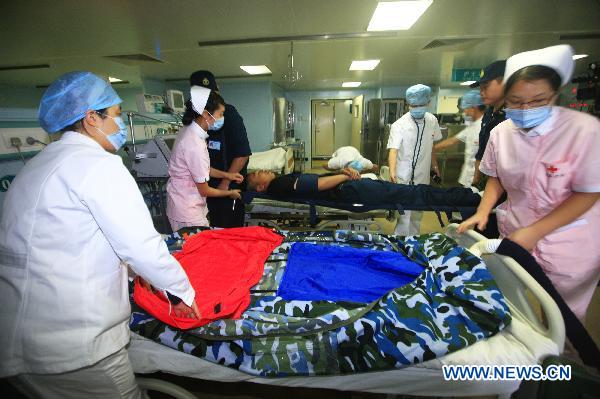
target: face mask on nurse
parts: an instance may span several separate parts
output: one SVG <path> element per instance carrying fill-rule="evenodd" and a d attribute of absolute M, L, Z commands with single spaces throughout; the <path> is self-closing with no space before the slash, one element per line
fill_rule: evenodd
<path fill-rule="evenodd" d="M 514 125 L 521 129 L 527 129 L 535 127 L 541 124 L 551 116 L 552 110 L 552 106 L 556 97 L 556 92 L 544 78 L 539 80 L 529 81 L 522 80 L 518 81 L 511 86 L 505 101 L 506 106 L 505 110 L 507 118 L 511 119 Z"/>
<path fill-rule="evenodd" d="M 213 116 L 210 112 L 206 111 L 211 117 L 212 118 L 214 122 L 213 123 L 208 125 L 208 129 L 212 131 L 215 131 L 219 130 L 223 127 L 224 123 L 224 116 L 218 119 Z"/>

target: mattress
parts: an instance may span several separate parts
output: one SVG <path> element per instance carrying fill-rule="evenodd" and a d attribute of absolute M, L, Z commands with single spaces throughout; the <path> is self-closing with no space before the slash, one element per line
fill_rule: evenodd
<path fill-rule="evenodd" d="M 508 395 L 519 388 L 520 381 L 444 381 L 441 368 L 445 364 L 463 364 L 496 365 L 502 364 L 523 365 L 539 364 L 544 357 L 558 354 L 558 347 L 554 342 L 530 326 L 522 316 L 513 314 L 512 324 L 498 334 L 466 348 L 437 359 L 402 369 L 337 376 L 264 378 L 252 376 L 242 372 L 215 364 L 188 354 L 169 348 L 133 333 L 129 350 L 129 356 L 135 373 L 151 373 L 160 371 L 187 377 L 222 382 L 249 382 L 279 386 L 334 389 L 345 391 L 356 391 L 393 394 L 454 396 L 465 395 Z"/>

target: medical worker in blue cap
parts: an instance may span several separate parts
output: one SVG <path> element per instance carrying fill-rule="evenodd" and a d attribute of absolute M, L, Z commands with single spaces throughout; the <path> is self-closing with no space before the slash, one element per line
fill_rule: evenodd
<path fill-rule="evenodd" d="M 63 132 L 61 139 L 50 144 L 27 163 L 14 179 L 5 197 L 0 223 L 0 291 L 3 295 L 0 310 L 0 377 L 10 377 L 9 381 L 30 398 L 140 398 L 126 348 L 130 338 L 128 326 L 130 311 L 127 278 L 127 265 L 157 289 L 180 298 L 182 302 L 174 306 L 174 312 L 181 316 L 198 317 L 195 294 L 183 269 L 170 254 L 164 242 L 154 228 L 150 215 L 137 185 L 115 152 L 125 143 L 127 136 L 126 126 L 120 116 L 120 98 L 107 81 L 89 72 L 74 72 L 63 75 L 50 85 L 42 97 L 39 110 L 39 123 L 50 134 Z"/>
<path fill-rule="evenodd" d="M 388 162 L 390 171 L 390 180 L 395 183 L 406 184 L 430 184 L 430 170 L 433 170 L 439 177 L 439 170 L 436 157 L 433 151 L 433 142 L 442 139 L 441 131 L 436 117 L 432 114 L 427 112 L 431 98 L 431 88 L 425 85 L 418 84 L 408 88 L 406 92 L 406 100 L 409 106 L 409 111 L 392 124 L 387 145 L 389 152 Z M 422 212 L 405 211 L 403 215 L 398 215 L 395 233 L 399 235 L 419 234 Z"/>
<path fill-rule="evenodd" d="M 485 111 L 486 107 L 480 94 L 479 90 L 470 90 L 460 99 L 459 108 L 463 113 L 467 127 L 455 135 L 439 143 L 434 146 L 435 151 L 438 152 L 457 145 L 461 142 L 465 143 L 464 156 L 464 161 L 458 182 L 465 187 L 471 187 L 475 171 L 475 157 L 479 148 L 479 133 L 481 129 L 482 118 Z"/>

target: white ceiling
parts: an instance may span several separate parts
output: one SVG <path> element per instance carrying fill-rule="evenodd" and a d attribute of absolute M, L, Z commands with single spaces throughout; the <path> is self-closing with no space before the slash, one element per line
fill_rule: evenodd
<path fill-rule="evenodd" d="M 219 76 L 245 75 L 239 65 L 266 64 L 274 74 L 269 78 L 251 78 L 271 81 L 288 88 L 281 76 L 287 69 L 289 42 L 199 47 L 198 41 L 206 41 L 285 36 L 364 33 L 377 4 L 376 0 L 228 0 L 211 1 L 191 0 L 69 0 L 53 1 L 31 0 L 27 1 L 3 1 L 0 5 L 0 66 L 50 64 L 48 69 L 0 71 L 0 84 L 29 87 L 48 84 L 60 74 L 73 70 L 87 70 L 128 80 L 131 86 L 140 86 L 142 77 L 162 79 L 186 78 L 197 69 L 209 69 Z M 363 87 L 380 87 L 384 85 L 405 85 L 420 82 L 447 87 L 457 85 L 449 80 L 452 68 L 480 68 L 493 61 L 521 51 L 562 43 L 572 44 L 578 53 L 588 53 L 591 57 L 578 61 L 577 74 L 584 73 L 589 62 L 600 60 L 600 39 L 560 41 L 559 34 L 600 33 L 600 0 L 434 0 L 432 5 L 410 30 L 397 32 L 393 38 L 365 38 L 294 42 L 295 64 L 304 77 L 295 88 L 302 89 L 324 89 L 339 88 L 342 81 L 363 81 Z M 109 59 L 104 56 L 141 53 L 160 58 L 164 63 L 137 62 L 126 65 Z M 380 64 L 374 71 L 348 71 L 352 59 L 382 59 Z M 473 39 L 462 45 L 426 50 L 421 49 L 433 39 Z"/>

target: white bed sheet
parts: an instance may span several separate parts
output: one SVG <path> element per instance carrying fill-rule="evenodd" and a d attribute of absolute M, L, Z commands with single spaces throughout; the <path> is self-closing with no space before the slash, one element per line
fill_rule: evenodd
<path fill-rule="evenodd" d="M 250 157 L 247 168 L 249 171 L 266 170 L 277 172 L 281 172 L 286 164 L 287 160 L 286 150 L 282 148 L 276 148 L 271 150 L 253 153 Z"/>
<path fill-rule="evenodd" d="M 193 378 L 225 382 L 249 382 L 282 386 L 318 388 L 325 388 L 348 391 L 357 391 L 393 394 L 447 396 L 468 395 L 507 395 L 518 389 L 519 381 L 444 381 L 441 368 L 443 364 L 466 364 L 489 365 L 509 364 L 514 365 L 527 365 L 540 364 L 542 359 L 550 355 L 558 355 L 558 347 L 553 341 L 536 331 L 516 312 L 510 326 L 497 335 L 439 359 L 402 369 L 336 376 L 265 378 L 252 376 L 239 371 L 215 364 L 188 354 L 174 350 L 133 333 L 129 353 L 135 373 L 150 373 L 160 371 Z"/>

